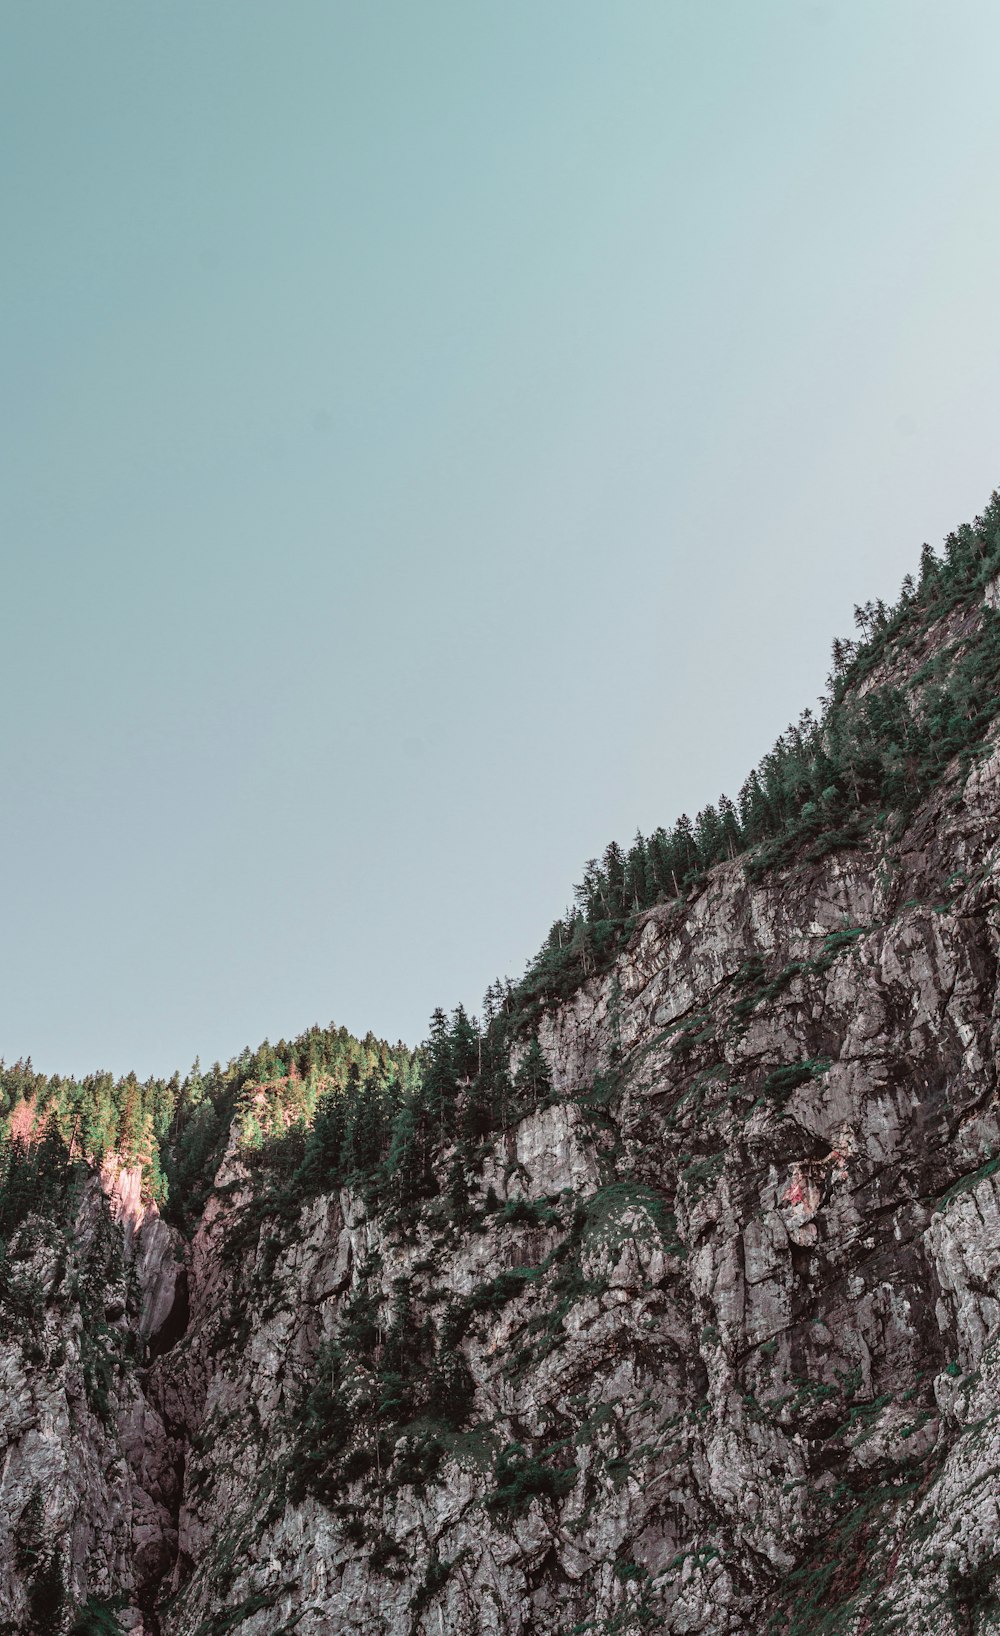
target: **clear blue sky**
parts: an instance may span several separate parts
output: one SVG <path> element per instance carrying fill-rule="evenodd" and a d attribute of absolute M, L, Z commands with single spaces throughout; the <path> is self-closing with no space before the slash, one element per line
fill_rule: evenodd
<path fill-rule="evenodd" d="M 822 690 L 833 634 L 849 634 L 854 601 L 894 593 L 921 546 L 972 515 L 1000 480 L 999 8 L 914 1 L 404 1 L 3 0 L 0 63 L 2 422 L 0 502 L 3 807 L 0 1053 L 51 1070 L 170 1071 L 328 1020 L 416 1041 L 434 1004 L 476 1003 L 494 975 L 519 972 L 563 907 L 588 855 L 736 788 L 779 730 Z"/>

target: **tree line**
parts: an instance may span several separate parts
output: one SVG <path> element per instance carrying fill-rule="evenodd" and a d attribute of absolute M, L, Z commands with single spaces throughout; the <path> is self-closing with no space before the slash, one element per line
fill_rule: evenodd
<path fill-rule="evenodd" d="M 911 675 L 905 656 L 948 612 L 977 598 L 1000 571 L 1000 495 L 995 494 L 981 516 L 947 537 L 941 557 L 924 545 L 917 579 L 907 575 L 895 605 L 871 601 L 855 609 L 856 638 L 834 641 L 828 691 L 817 715 L 807 709 L 778 739 L 737 793 L 622 847 L 614 842 L 587 863 L 570 911 L 558 919 L 519 983 L 497 982 L 486 994 L 481 1023 L 458 1008 L 433 1012 L 427 1041 L 416 1051 L 331 1026 L 243 1052 L 226 1066 L 144 1080 L 99 1073 L 79 1079 L 36 1074 L 29 1060 L 0 1067 L 0 1239 L 13 1231 L 33 1197 L 55 1196 L 75 1162 L 99 1164 L 107 1152 L 144 1166 L 150 1191 L 178 1226 L 194 1226 L 236 1118 L 246 1151 L 276 1169 L 295 1195 L 357 1181 L 401 1209 L 436 1190 L 435 1155 L 456 1149 L 447 1185 L 460 1214 L 465 1166 L 479 1144 L 546 1100 L 552 1089 L 536 1035 L 541 1012 L 609 963 L 643 911 L 689 894 L 718 862 L 742 858 L 750 872 L 858 843 L 874 825 L 902 824 L 957 757 L 971 763 L 1000 709 L 1000 614 L 987 606 Z"/>
<path fill-rule="evenodd" d="M 569 993 L 588 976 L 606 966 L 642 911 L 685 895 L 719 862 L 744 857 L 752 873 L 805 855 L 814 859 L 837 847 L 856 845 L 877 822 L 904 822 L 958 756 L 968 764 L 984 747 L 985 737 L 1000 711 L 1000 613 L 984 605 L 975 623 L 905 680 L 894 675 L 895 662 L 952 609 L 977 597 L 1000 571 L 1000 494 L 995 492 L 981 516 L 948 536 L 942 557 L 923 545 L 918 580 L 907 574 L 895 605 L 873 600 L 855 607 L 856 639 L 834 641 L 827 694 L 817 715 L 807 709 L 784 732 L 745 781 L 735 799 L 725 795 L 692 818 L 683 813 L 671 828 L 637 835 L 629 848 L 612 841 L 601 857 L 587 862 L 570 911 L 556 921 L 516 992 L 518 1006 L 528 1024 L 545 1005 Z"/>
<path fill-rule="evenodd" d="M 134 1072 L 117 1078 L 106 1072 L 78 1078 L 36 1073 L 30 1059 L 0 1065 L 0 1239 L 11 1236 L 33 1198 L 54 1199 L 75 1164 L 99 1166 L 110 1152 L 124 1165 L 142 1164 L 148 1191 L 175 1224 L 189 1229 L 197 1218 L 225 1148 L 232 1122 L 248 1099 L 248 1088 L 286 1082 L 307 1088 L 306 1112 L 310 1114 L 321 1092 L 346 1088 L 353 1071 L 367 1076 L 374 1067 L 384 1074 L 416 1072 L 417 1054 L 401 1043 L 391 1046 L 370 1034 L 359 1040 L 345 1028 L 333 1025 L 314 1026 L 295 1039 L 246 1049 L 224 1067 L 217 1063 L 204 1071 L 197 1059 L 187 1074 L 138 1080 Z"/>
<path fill-rule="evenodd" d="M 291 1200 L 346 1185 L 360 1186 L 371 1203 L 400 1214 L 445 1187 L 453 1217 L 462 1218 L 468 1205 L 467 1176 L 486 1140 L 547 1100 L 552 1090 L 548 1068 L 536 1038 L 520 1045 L 516 1067 L 512 1068 L 515 1011 L 512 986 L 495 983 L 487 993 L 482 1024 L 459 1004 L 449 1018 L 440 1007 L 432 1015 L 427 1041 L 408 1063 L 376 1064 L 364 1075 L 357 1063 L 351 1066 L 345 1084 L 324 1087 L 311 1114 L 299 1107 L 289 1123 L 288 1087 L 282 1086 L 268 1133 L 261 1132 L 256 1117 L 250 1128 L 250 1143 Z M 452 1151 L 442 1182 L 440 1159 Z"/>

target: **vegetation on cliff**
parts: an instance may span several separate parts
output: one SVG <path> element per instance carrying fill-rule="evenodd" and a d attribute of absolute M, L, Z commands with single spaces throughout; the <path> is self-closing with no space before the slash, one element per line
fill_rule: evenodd
<path fill-rule="evenodd" d="M 646 838 L 639 833 L 628 850 L 612 842 L 599 860 L 588 861 L 572 912 L 557 921 L 514 994 L 515 1006 L 526 1018 L 573 991 L 591 973 L 607 966 L 639 912 L 690 892 L 714 863 L 743 856 L 754 873 L 803 857 L 814 861 L 833 849 L 857 845 L 875 825 L 900 827 L 959 756 L 967 767 L 984 747 L 987 732 L 1000 712 L 1000 610 L 983 605 L 984 591 L 1000 572 L 1000 493 L 995 492 L 982 514 L 947 537 L 942 558 L 923 545 L 918 580 L 907 575 L 895 606 L 876 601 L 855 608 L 856 640 L 834 640 L 829 689 L 818 716 L 808 709 L 781 735 L 732 800 L 728 795 Z M 959 621 L 944 645 L 927 645 L 928 633 L 962 610 L 974 617 Z"/>
<path fill-rule="evenodd" d="M 614 842 L 585 868 L 572 911 L 558 919 L 520 982 L 496 982 L 487 993 L 481 1023 L 458 1007 L 450 1017 L 435 1011 L 426 1043 L 416 1052 L 331 1026 L 242 1053 L 228 1064 L 163 1080 L 95 1073 L 81 1079 L 35 1074 L 30 1061 L 0 1067 L 0 1239 L 10 1235 L 27 1210 L 59 1192 L 68 1166 L 83 1159 L 98 1165 L 108 1151 L 145 1167 L 148 1189 L 175 1222 L 189 1231 L 199 1216 L 236 1118 L 247 1154 L 258 1153 L 285 1192 L 300 1197 L 352 1181 L 367 1186 L 388 1208 L 402 1212 L 437 1188 L 430 1157 L 444 1145 L 459 1144 L 453 1179 L 458 1210 L 464 1169 L 479 1142 L 546 1101 L 551 1086 L 533 1033 L 540 1013 L 609 964 L 646 909 L 687 895 L 719 861 L 743 857 L 752 873 L 858 844 L 876 827 L 892 837 L 956 757 L 971 765 L 1000 709 L 1000 612 L 984 602 L 984 592 L 1000 571 L 1000 495 L 994 494 L 981 516 L 948 536 L 940 558 L 925 544 L 917 580 L 908 575 L 893 607 L 877 601 L 856 609 L 857 639 L 834 642 L 829 691 L 817 716 L 807 709 L 779 738 L 737 794 L 624 847 Z M 521 1051 L 518 1071 L 510 1070 L 513 1046 Z"/>
<path fill-rule="evenodd" d="M 1000 699 L 1000 502 L 951 540 L 894 607 L 858 609 L 859 641 L 835 646 L 830 692 L 819 717 L 792 727 L 732 800 L 588 864 L 573 913 L 561 920 L 521 984 L 494 984 L 479 1022 L 461 1007 L 435 1013 L 419 1051 L 320 1027 L 183 1078 L 36 1075 L 29 1062 L 0 1069 L 0 1307 L 15 1321 L 28 1373 L 64 1382 L 78 1422 L 113 1436 L 170 1351 L 183 1381 L 186 1347 L 217 1385 L 183 1445 L 185 1506 L 223 1523 L 184 1593 L 233 1624 L 276 1606 L 291 1582 L 252 1577 L 256 1541 L 322 1512 L 351 1559 L 404 1606 L 400 1630 L 445 1604 L 475 1554 L 463 1540 L 420 1536 L 399 1521 L 456 1482 L 472 1523 L 492 1538 L 544 1518 L 587 1578 L 566 1599 L 591 1597 L 600 1580 L 603 1630 L 656 1629 L 659 1595 L 680 1576 L 744 1560 L 725 1535 L 720 1512 L 683 1517 L 658 1492 L 702 1493 L 687 1461 L 711 1456 L 704 1426 L 756 1452 L 745 1457 L 757 1512 L 771 1505 L 777 1538 L 799 1554 L 773 1629 L 843 1628 L 823 1623 L 868 1590 L 839 1568 L 840 1542 L 917 1504 L 939 1459 L 930 1431 L 936 1382 L 964 1378 L 924 1295 L 924 1251 L 910 1248 L 996 1172 L 996 1126 L 985 1118 L 994 1070 L 968 1071 L 970 1039 L 986 1039 L 983 943 L 968 932 L 968 970 L 956 978 L 965 936 L 952 927 L 953 969 L 934 953 L 956 869 L 946 844 L 921 846 L 935 822 L 941 836 Z M 214 1208 L 183 1272 L 183 1316 L 162 1346 L 141 1319 L 133 1268 L 87 1166 L 140 1164 L 164 1215 L 185 1233 L 200 1219 L 218 1175 Z M 17 1513 L 23 1577 L 35 1636 L 64 1628 L 70 1615 L 65 1534 L 41 1521 L 34 1489 Z M 729 946 L 709 960 L 675 961 L 674 928 L 709 867 L 742 859 L 749 875 L 782 866 L 753 898 L 775 909 L 774 936 L 748 915 L 739 861 L 712 885 L 732 913 L 700 918 L 705 936 Z M 573 1079 L 572 1106 L 557 1102 L 536 1029 L 543 1010 L 604 969 L 648 911 L 666 905 L 611 975 L 558 1020 L 560 1083 Z M 841 1076 L 840 1098 L 856 1096 L 859 1115 L 821 1140 L 799 1117 L 804 1094 Z M 905 825 L 949 768 L 959 767 L 911 829 L 893 888 L 898 913 L 872 907 L 871 885 Z M 996 839 L 988 780 L 964 786 L 983 843 L 958 860 L 975 870 Z M 650 1529 L 681 1542 L 655 1589 L 640 1507 L 650 1501 Z M 910 1015 L 910 955 L 932 974 L 917 1029 Z M 90 1599 L 75 1629 L 112 1632 L 113 1605 Z M 151 1222 L 134 1241 L 158 1280 L 154 1246 L 177 1238 Z M 644 980 L 648 960 L 668 974 L 671 1003 Z M 893 1309 L 864 1279 L 892 1268 Z M 844 870 L 816 862 L 838 847 L 862 847 Z M 876 994 L 859 1044 L 851 1030 L 870 987 Z M 164 1563 L 143 1566 L 151 1607 Z M 186 1278 L 212 1268 L 189 1307 Z M 883 1118 L 898 1073 L 906 1099 Z M 892 979 L 883 977 L 884 938 L 895 952 Z M 220 1164 L 234 1138 L 240 1166 Z"/>
<path fill-rule="evenodd" d="M 99 1166 L 108 1153 L 124 1164 L 142 1164 L 147 1191 L 178 1226 L 189 1229 L 198 1218 L 237 1118 L 248 1146 L 258 1146 L 275 1133 L 274 1097 L 268 1097 L 268 1087 L 281 1086 L 282 1131 L 310 1124 L 319 1101 L 341 1100 L 351 1108 L 350 1135 L 364 1151 L 363 1125 L 375 1086 L 408 1085 L 418 1074 L 418 1055 L 402 1044 L 391 1046 L 369 1034 L 362 1041 L 332 1024 L 326 1029 L 315 1026 L 296 1039 L 245 1050 L 228 1064 L 203 1071 L 197 1061 L 185 1077 L 139 1079 L 99 1072 L 80 1079 L 36 1073 L 30 1060 L 0 1067 L 0 1243 L 9 1238 L 28 1213 L 58 1199 L 75 1164 Z"/>

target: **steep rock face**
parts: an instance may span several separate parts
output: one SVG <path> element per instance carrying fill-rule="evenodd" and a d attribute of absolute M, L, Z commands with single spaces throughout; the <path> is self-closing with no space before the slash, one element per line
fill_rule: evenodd
<path fill-rule="evenodd" d="M 903 1610 L 932 1630 L 952 1630 L 990 1603 L 997 1495 L 996 1336 L 1000 1229 L 993 1154 L 1000 1154 L 995 1089 L 997 874 L 994 857 L 1000 754 L 970 778 L 961 806 L 942 798 L 906 834 L 892 867 L 876 851 L 835 854 L 811 867 L 750 885 L 740 864 L 719 868 L 694 903 L 652 912 L 609 974 L 590 982 L 541 1025 L 557 1098 L 498 1142 L 478 1181 L 498 1202 L 462 1233 L 431 1214 L 403 1241 L 348 1195 L 314 1201 L 293 1224 L 263 1219 L 237 1261 L 226 1259 L 227 1237 L 251 1204 L 250 1179 L 234 1157 L 196 1240 L 193 1331 L 166 1367 L 191 1371 L 192 1447 L 180 1524 L 181 1571 L 165 1631 L 194 1632 L 223 1604 L 247 1631 L 421 1631 L 561 1632 L 574 1629 L 768 1630 L 826 1613 L 839 1629 L 871 1629 Z M 323 1501 L 287 1491 L 303 1449 L 290 1428 L 323 1340 L 340 1332 L 347 1304 L 364 1285 L 385 1328 L 399 1278 L 409 1279 L 409 1323 L 442 1325 L 450 1301 L 472 1302 L 478 1318 L 460 1342 L 476 1392 L 463 1428 L 441 1435 L 437 1469 L 414 1480 L 402 1451 L 388 1472 L 363 1471 Z M 521 1271 L 524 1279 L 496 1303 L 496 1277 Z"/>
<path fill-rule="evenodd" d="M 136 1368 L 137 1338 L 155 1338 L 165 1288 L 181 1273 L 179 1238 L 141 1198 L 141 1172 L 109 1162 L 75 1196 L 70 1231 L 63 1233 L 49 1220 L 33 1217 L 16 1237 L 6 1271 L 7 1307 L 17 1325 L 0 1346 L 0 1425 L 4 1443 L 0 1498 L 0 1628 L 22 1631 L 57 1620 L 58 1584 L 76 1601 L 88 1594 L 118 1600 L 125 1628 L 142 1628 L 142 1614 L 132 1600 L 152 1591 L 176 1556 L 176 1513 L 180 1495 L 180 1455 Z"/>
<path fill-rule="evenodd" d="M 40 1554 L 59 1544 L 75 1598 L 124 1596 L 120 1623 L 159 1636 L 241 1633 L 556 1636 L 575 1630 L 727 1633 L 900 1628 L 981 1633 L 997 1625 L 1000 1434 L 1000 1123 L 997 1102 L 1000 748 L 962 779 L 956 770 L 897 840 L 840 850 L 753 881 L 741 861 L 717 867 L 694 898 L 649 911 L 612 966 L 542 1018 L 538 1036 L 552 1075 L 552 1099 L 491 1142 L 456 1194 L 452 1153 L 438 1155 L 439 1196 L 401 1218 L 346 1191 L 299 1202 L 265 1186 L 260 1164 L 233 1140 L 190 1248 L 144 1205 L 137 1180 L 111 1166 L 83 1192 L 67 1239 L 29 1222 L 11 1263 L 24 1291 L 24 1331 L 1 1346 L 0 1609 L 13 1629 L 27 1628 Z M 33 1545 L 26 1519 L 38 1494 L 44 1516 Z"/>

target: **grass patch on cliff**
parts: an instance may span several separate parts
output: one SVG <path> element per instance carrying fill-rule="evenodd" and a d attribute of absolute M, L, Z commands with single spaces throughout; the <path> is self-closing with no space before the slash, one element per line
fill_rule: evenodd
<path fill-rule="evenodd" d="M 894 1614 L 878 1594 L 885 1588 L 893 1514 L 914 1497 L 922 1483 L 921 1475 L 897 1485 L 877 1485 L 855 1498 L 856 1503 L 819 1545 L 813 1555 L 788 1575 L 779 1594 L 781 1600 L 766 1628 L 767 1636 L 833 1636 L 861 1620 L 863 1628 L 872 1634 L 891 1630 L 903 1617 Z"/>
<path fill-rule="evenodd" d="M 520 1443 L 511 1443 L 498 1456 L 494 1470 L 495 1487 L 485 1502 L 488 1512 L 495 1517 L 512 1517 L 522 1514 L 534 1499 L 559 1500 L 571 1491 L 579 1474 L 576 1465 L 558 1466 L 550 1457 L 564 1453 L 567 1445 L 563 1443 L 551 1445 L 541 1450 L 539 1455 L 531 1457 Z"/>
<path fill-rule="evenodd" d="M 124 1629 L 115 1615 L 125 1607 L 127 1599 L 124 1594 L 108 1600 L 104 1600 L 92 1597 L 80 1608 L 70 1629 L 70 1636 L 125 1636 Z"/>
<path fill-rule="evenodd" d="M 695 1199 L 711 1189 L 724 1171 L 726 1155 L 723 1151 L 701 1157 L 679 1155 L 679 1179 L 690 1198 Z"/>
<path fill-rule="evenodd" d="M 441 1558 L 435 1546 L 430 1554 L 424 1574 L 410 1600 L 409 1611 L 411 1615 L 410 1636 L 416 1636 L 423 1614 L 444 1588 L 454 1570 L 462 1564 L 470 1554 L 468 1548 L 464 1548 L 452 1559 Z"/>
<path fill-rule="evenodd" d="M 238 1604 L 226 1610 L 211 1614 L 198 1625 L 194 1636 L 225 1636 L 255 1614 L 272 1609 L 283 1594 L 295 1589 L 294 1583 L 290 1583 L 279 1588 L 251 1595 Z"/>
<path fill-rule="evenodd" d="M 676 1220 L 664 1196 L 647 1184 L 640 1182 L 617 1181 L 599 1189 L 586 1201 L 582 1242 L 585 1247 L 598 1242 L 614 1245 L 622 1243 L 628 1238 L 654 1236 L 660 1240 L 668 1253 L 679 1255 L 685 1253 L 677 1237 Z"/>
<path fill-rule="evenodd" d="M 792 1092 L 806 1084 L 823 1077 L 831 1068 L 831 1059 L 827 1057 L 804 1059 L 797 1063 L 780 1066 L 770 1071 L 764 1079 L 761 1094 L 755 1105 L 759 1107 L 768 1102 L 782 1109 Z"/>
<path fill-rule="evenodd" d="M 856 943 L 871 928 L 861 925 L 845 927 L 825 935 L 822 953 L 815 958 L 789 962 L 771 979 L 767 979 L 762 957 L 756 954 L 745 961 L 733 979 L 733 989 L 742 996 L 732 1006 L 732 1020 L 738 1027 L 745 1028 L 754 1012 L 762 1006 L 769 1004 L 785 991 L 795 979 L 825 974 L 838 957 L 852 949 Z"/>
<path fill-rule="evenodd" d="M 976 1171 L 960 1178 L 941 1195 L 934 1207 L 934 1214 L 944 1212 L 955 1199 L 966 1193 L 974 1190 L 980 1182 L 1000 1171 L 1000 1155 L 990 1158 Z"/>

